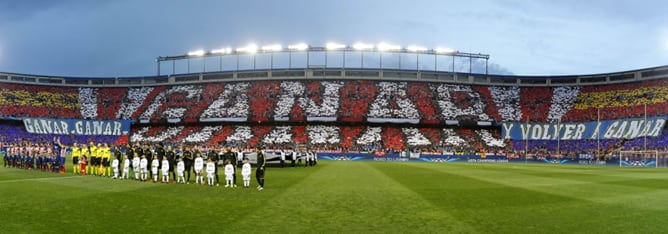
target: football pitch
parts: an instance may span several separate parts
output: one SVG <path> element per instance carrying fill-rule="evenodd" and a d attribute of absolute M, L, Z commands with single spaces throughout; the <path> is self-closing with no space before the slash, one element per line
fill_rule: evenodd
<path fill-rule="evenodd" d="M 345 162 L 321 161 L 318 166 L 309 168 L 267 168 L 265 191 L 256 191 L 254 173 L 250 189 L 215 187 L 196 185 L 142 183 L 135 181 L 122 181 L 90 176 L 83 177 L 5 168 L 0 168 L 0 233 L 290 233 L 665 233 L 668 216 L 668 170 L 651 168 L 626 168 L 572 165 L 520 164 Z"/>

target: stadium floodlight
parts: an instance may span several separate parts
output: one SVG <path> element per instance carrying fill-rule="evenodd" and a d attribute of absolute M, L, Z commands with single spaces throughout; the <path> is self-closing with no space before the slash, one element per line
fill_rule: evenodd
<path fill-rule="evenodd" d="M 401 50 L 401 47 L 397 45 L 391 45 L 384 43 L 380 43 L 379 45 L 378 43 L 377 49 L 380 51 L 396 51 Z"/>
<path fill-rule="evenodd" d="M 357 50 L 370 50 L 374 48 L 374 45 L 370 44 L 358 43 L 354 45 L 353 44 L 353 48 Z"/>
<path fill-rule="evenodd" d="M 205 55 L 205 51 L 203 50 L 199 50 L 195 51 L 192 51 L 187 53 L 188 56 L 201 56 Z"/>
<path fill-rule="evenodd" d="M 448 48 L 439 48 L 435 49 L 435 52 L 441 54 L 451 54 L 455 52 L 455 50 Z"/>
<path fill-rule="evenodd" d="M 327 43 L 326 45 L 326 49 L 329 50 L 338 50 L 346 48 L 346 45 L 334 43 Z"/>
<path fill-rule="evenodd" d="M 256 53 L 258 49 L 256 44 L 251 44 L 246 47 L 237 48 L 236 51 L 237 52 L 252 53 Z"/>
<path fill-rule="evenodd" d="M 301 44 L 289 45 L 288 48 L 290 50 L 298 50 L 300 51 L 307 50 L 309 47 L 310 46 L 304 43 L 299 43 Z"/>
<path fill-rule="evenodd" d="M 278 44 L 274 44 L 274 45 L 263 46 L 261 49 L 263 50 L 261 51 L 274 51 L 272 52 L 282 51 L 283 48 L 282 45 Z"/>
<path fill-rule="evenodd" d="M 423 52 L 429 50 L 425 47 L 417 46 L 410 46 L 406 48 L 408 51 L 415 52 Z"/>
<path fill-rule="evenodd" d="M 224 49 L 220 49 L 212 50 L 211 53 L 214 54 L 228 54 L 232 52 L 232 49 L 230 48 L 226 48 Z"/>

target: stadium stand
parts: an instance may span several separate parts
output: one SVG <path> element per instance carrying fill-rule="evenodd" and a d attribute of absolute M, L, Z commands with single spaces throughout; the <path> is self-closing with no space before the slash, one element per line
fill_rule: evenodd
<path fill-rule="evenodd" d="M 527 142 L 502 140 L 500 127 L 493 124 L 507 121 L 532 122 L 577 122 L 648 116 L 668 115 L 668 79 L 656 79 L 613 84 L 570 86 L 505 86 L 383 80 L 302 80 L 298 79 L 212 82 L 181 85 L 72 87 L 9 83 L 0 83 L 0 118 L 28 117 L 94 119 L 128 119 L 134 121 L 131 137 L 96 137 L 96 141 L 118 144 L 126 142 L 179 142 L 209 144 L 218 143 L 251 146 L 260 145 L 276 145 L 284 147 L 306 144 L 323 149 L 362 150 L 382 149 L 396 151 L 408 149 L 435 152 L 460 152 L 524 150 Z M 561 151 L 608 148 L 616 144 L 615 140 L 583 140 L 579 141 L 531 140 L 527 147 L 534 150 Z M 5 138 L 28 138 L 40 140 L 21 129 L 19 125 L 3 123 L 0 127 Z M 646 144 L 652 148 L 664 148 L 668 137 L 665 133 L 645 143 L 637 139 L 627 142 L 631 148 Z M 88 141 L 91 137 L 64 136 L 64 143 Z"/>

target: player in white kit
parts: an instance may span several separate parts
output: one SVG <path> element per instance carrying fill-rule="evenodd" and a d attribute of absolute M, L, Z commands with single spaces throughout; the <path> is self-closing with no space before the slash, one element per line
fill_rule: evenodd
<path fill-rule="evenodd" d="M 194 161 L 194 168 L 196 176 L 196 184 L 203 184 L 204 181 L 203 178 L 202 172 L 204 164 L 203 160 L 200 154 L 198 154 Z"/>
<path fill-rule="evenodd" d="M 177 164 L 177 174 L 178 178 L 177 179 L 177 183 L 181 182 L 184 184 L 186 183 L 184 175 L 185 168 L 185 164 L 182 159 L 179 159 L 178 163 Z"/>
<path fill-rule="evenodd" d="M 153 176 L 153 181 L 155 184 L 158 180 L 158 169 L 160 165 L 160 161 L 158 160 L 157 156 L 154 156 L 152 161 L 151 164 L 151 173 Z"/>
<path fill-rule="evenodd" d="M 148 173 L 147 169 L 148 165 L 148 161 L 145 156 L 142 155 L 142 157 L 140 161 L 139 165 L 141 176 L 141 181 L 144 181 L 144 183 L 147 179 L 147 173 Z"/>
<path fill-rule="evenodd" d="M 129 175 L 129 168 L 131 163 L 129 159 L 126 157 L 123 162 L 123 172 L 121 176 L 121 179 L 128 179 Z"/>
<path fill-rule="evenodd" d="M 139 180 L 140 178 L 140 158 L 137 156 L 135 156 L 132 161 L 133 172 L 135 179 L 135 180 Z"/>
<path fill-rule="evenodd" d="M 162 182 L 165 183 L 169 183 L 169 178 L 170 166 L 167 157 L 164 157 L 161 164 L 162 176 Z"/>
<path fill-rule="evenodd" d="M 250 186 L 251 170 L 251 166 L 248 159 L 247 158 L 243 160 L 242 173 L 243 182 L 244 184 L 244 188 L 249 188 Z"/>
<path fill-rule="evenodd" d="M 227 160 L 226 163 L 224 170 L 225 175 L 226 183 L 225 187 L 229 187 L 232 186 L 232 182 L 234 177 L 234 167 L 231 162 L 232 161 Z"/>
<path fill-rule="evenodd" d="M 112 162 L 112 169 L 114 173 L 113 179 L 114 179 L 118 178 L 119 170 L 119 163 L 120 165 L 119 159 L 117 156 Z"/>
<path fill-rule="evenodd" d="M 214 185 L 214 175 L 216 167 L 212 159 L 213 158 L 209 158 L 207 163 L 206 166 L 207 179 L 209 187 Z"/>

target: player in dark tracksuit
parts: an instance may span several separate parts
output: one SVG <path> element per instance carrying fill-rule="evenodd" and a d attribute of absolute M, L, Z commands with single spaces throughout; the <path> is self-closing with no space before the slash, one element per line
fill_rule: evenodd
<path fill-rule="evenodd" d="M 211 151 L 210 149 L 207 154 L 207 158 L 212 160 L 216 165 L 214 175 L 215 173 L 215 180 L 217 186 L 219 183 L 219 179 L 217 162 L 220 160 L 220 157 L 218 152 L 215 147 L 211 147 Z"/>
<path fill-rule="evenodd" d="M 8 165 L 9 156 L 8 158 L 9 153 L 8 150 L 9 148 L 5 146 L 3 146 L 2 149 L 3 153 L 4 151 L 3 158 L 3 167 L 7 167 Z"/>
<path fill-rule="evenodd" d="M 130 144 L 128 143 L 125 148 L 125 156 L 130 162 L 133 162 L 132 161 L 134 157 L 134 150 Z M 128 171 L 134 172 L 134 168 L 132 167 L 132 163 L 129 164 L 131 169 Z"/>
<path fill-rule="evenodd" d="M 229 160 L 233 166 L 234 170 L 232 187 L 236 187 L 236 178 L 237 160 L 237 153 L 231 151 L 231 147 L 228 147 L 227 146 L 226 151 L 223 155 L 223 159 L 224 161 L 228 161 Z"/>
<path fill-rule="evenodd" d="M 166 157 L 168 161 L 170 166 L 169 169 L 169 174 L 173 175 L 172 176 L 172 180 L 177 182 L 175 170 L 176 166 L 176 155 L 172 147 L 173 146 L 168 146 L 166 151 L 165 153 L 165 157 Z"/>
<path fill-rule="evenodd" d="M 264 186 L 264 180 L 265 172 L 266 160 L 265 156 L 259 147 L 257 149 L 256 147 L 257 163 L 256 174 L 256 178 L 258 182 L 258 190 L 263 190 Z"/>
<path fill-rule="evenodd" d="M 138 143 L 135 147 L 134 152 L 135 155 L 133 156 L 140 158 L 141 160 L 141 158 L 144 154 L 143 155 L 143 150 L 139 144 Z"/>
<path fill-rule="evenodd" d="M 187 172 L 186 182 L 189 183 L 190 179 L 190 176 L 192 168 L 194 157 L 193 159 L 192 151 L 187 148 L 184 146 L 183 145 L 182 152 L 182 156 L 185 166 L 185 172 Z"/>
<path fill-rule="evenodd" d="M 162 162 L 163 158 L 165 157 L 165 153 L 164 146 L 162 143 L 157 143 L 154 149 L 155 155 L 158 158 L 159 162 Z M 160 163 L 158 166 L 158 172 L 161 172 L 162 164 Z"/>
<path fill-rule="evenodd" d="M 150 168 L 150 163 L 152 162 L 153 158 L 153 152 L 152 152 L 149 144 L 145 144 L 143 152 L 144 157 L 145 156 L 149 163 L 149 166 Z M 148 173 L 149 171 L 149 178 L 153 178 L 153 174 L 151 169 L 149 168 Z"/>

